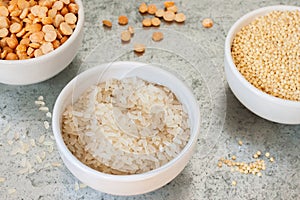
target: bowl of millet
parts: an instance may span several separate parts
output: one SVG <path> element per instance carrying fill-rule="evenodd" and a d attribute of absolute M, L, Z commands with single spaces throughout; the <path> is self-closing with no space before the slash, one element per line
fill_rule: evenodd
<path fill-rule="evenodd" d="M 300 7 L 280 5 L 261 8 L 253 11 L 240 18 L 231 28 L 227 36 L 225 43 L 225 73 L 230 88 L 239 101 L 252 112 L 261 117 L 270 121 L 285 124 L 300 124 Z"/>
<path fill-rule="evenodd" d="M 0 83 L 15 85 L 24 85 L 37 83 L 48 79 L 56 75 L 68 66 L 74 58 L 81 44 L 83 36 L 84 12 L 81 0 L 59 0 L 55 1 L 49 0 L 40 0 L 36 1 L 28 0 L 5 0 L 0 2 Z"/>

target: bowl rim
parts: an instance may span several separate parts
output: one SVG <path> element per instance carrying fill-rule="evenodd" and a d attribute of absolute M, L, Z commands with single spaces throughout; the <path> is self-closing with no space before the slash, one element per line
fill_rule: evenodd
<path fill-rule="evenodd" d="M 250 19 L 253 18 L 252 22 L 256 17 L 266 15 L 264 14 L 277 10 L 282 11 L 295 10 L 299 10 L 300 12 L 300 7 L 296 6 L 282 5 L 275 5 L 273 6 L 269 6 L 260 8 L 252 11 L 244 15 L 235 22 L 231 27 L 226 37 L 225 44 L 225 61 L 227 61 L 229 67 L 235 76 L 245 87 L 249 88 L 252 92 L 258 96 L 261 96 L 279 105 L 283 105 L 291 107 L 300 107 L 300 102 L 295 101 L 291 100 L 288 100 L 273 96 L 264 92 L 260 90 L 254 86 L 249 82 L 246 79 L 238 70 L 236 66 L 233 61 L 231 54 L 231 47 L 232 41 L 236 34 L 241 28 L 241 24 Z"/>
<path fill-rule="evenodd" d="M 52 124 L 53 132 L 55 137 L 56 143 L 60 152 L 74 165 L 81 170 L 95 177 L 111 181 L 126 182 L 139 181 L 148 179 L 162 172 L 166 171 L 187 153 L 193 146 L 197 141 L 199 135 L 200 127 L 200 123 L 196 124 L 194 128 L 187 143 L 184 148 L 177 156 L 167 163 L 153 170 L 143 173 L 139 174 L 125 175 L 119 175 L 107 174 L 96 170 L 84 164 L 73 155 L 68 148 L 64 142 L 62 137 L 60 123 L 60 115 L 59 110 L 61 110 L 62 104 L 65 97 L 69 90 L 73 90 L 74 85 L 79 77 L 89 76 L 100 70 L 108 65 L 111 66 L 116 65 L 119 67 L 121 67 L 117 65 L 128 65 L 128 64 L 140 67 L 145 66 L 152 68 L 153 70 L 157 70 L 165 75 L 170 76 L 181 84 L 181 85 L 186 91 L 189 97 L 189 102 L 194 105 L 196 105 L 196 109 L 192 111 L 196 114 L 195 115 L 197 120 L 200 119 L 200 113 L 199 106 L 194 95 L 189 87 L 172 73 L 158 67 L 154 64 L 149 64 L 140 62 L 130 61 L 119 61 L 117 62 L 100 64 L 81 73 L 75 77 L 63 88 L 56 101 L 54 106 L 52 118 Z"/>
<path fill-rule="evenodd" d="M 0 59 L 0 68 L 5 65 L 14 65 L 8 67 L 14 67 L 12 66 L 19 67 L 23 67 L 22 64 L 29 64 L 33 62 L 36 62 L 53 57 L 54 57 L 58 54 L 59 54 L 72 44 L 74 40 L 76 40 L 81 31 L 82 28 L 83 30 L 84 22 L 84 9 L 83 5 L 82 0 L 75 0 L 75 3 L 79 6 L 77 22 L 74 31 L 65 43 L 64 43 L 56 49 L 53 50 L 53 51 L 38 57 L 34 58 L 27 59 L 23 60 L 4 60 Z"/>

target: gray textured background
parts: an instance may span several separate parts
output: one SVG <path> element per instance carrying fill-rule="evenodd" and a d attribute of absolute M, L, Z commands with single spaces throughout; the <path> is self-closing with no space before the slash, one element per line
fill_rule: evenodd
<path fill-rule="evenodd" d="M 290 126 L 273 123 L 257 117 L 240 104 L 229 89 L 225 79 L 223 67 L 223 48 L 226 35 L 232 24 L 240 17 L 250 11 L 265 6 L 281 4 L 300 6 L 300 1 L 286 1 L 272 0 L 268 1 L 254 0 L 230 0 L 226 1 L 206 0 L 196 0 L 176 1 L 180 11 L 186 13 L 187 19 L 183 25 L 162 23 L 159 29 L 165 33 L 165 39 L 159 43 L 151 42 L 151 34 L 156 28 L 142 29 L 141 22 L 144 17 L 137 12 L 138 6 L 142 1 L 105 0 L 107 1 L 84 0 L 85 14 L 85 32 L 83 44 L 77 56 L 67 69 L 55 77 L 42 83 L 28 86 L 11 86 L 0 84 L 0 176 L 7 179 L 4 183 L 0 183 L 0 199 L 119 199 L 234 199 L 299 199 L 300 190 L 299 185 L 300 179 L 299 175 L 300 165 L 299 156 L 300 126 Z M 34 102 L 38 96 L 43 95 L 51 111 L 56 98 L 63 87 L 79 72 L 98 63 L 108 62 L 115 60 L 126 60 L 139 61 L 158 64 L 176 74 L 192 88 L 198 100 L 202 114 L 201 125 L 201 135 L 198 142 L 197 151 L 188 165 L 180 175 L 164 187 L 148 194 L 131 197 L 117 197 L 99 192 L 87 187 L 75 191 L 75 183 L 79 181 L 63 166 L 54 168 L 50 163 L 57 162 L 62 163 L 55 146 L 53 153 L 48 153 L 44 145 L 38 144 L 25 155 L 10 156 L 12 151 L 21 140 L 25 142 L 30 138 L 38 139 L 42 134 L 47 135 L 46 140 L 51 140 L 51 129 L 45 130 L 43 121 L 48 120 L 43 113 L 39 111 Z M 229 168 L 217 168 L 217 162 L 220 157 L 227 157 L 234 154 L 242 161 L 251 161 L 251 156 L 258 150 L 264 152 L 268 151 L 277 159 L 274 164 L 267 163 L 267 169 L 261 177 L 230 172 Z M 127 27 L 117 25 L 117 17 L 122 14 L 129 16 L 129 24 L 136 28 L 136 33 L 130 44 L 122 44 L 119 37 L 120 32 Z M 36 172 L 31 174 L 19 174 L 21 160 L 25 157 L 31 162 Z M 143 56 L 137 56 L 131 51 L 133 42 L 144 42 L 148 48 Z M 215 23 L 212 29 L 204 29 L 201 25 L 201 19 L 211 17 Z M 101 22 L 105 18 L 113 21 L 113 29 L 103 29 Z M 46 159 L 40 164 L 36 162 L 35 155 L 46 150 Z M 7 141 L 17 132 L 22 136 L 10 146 Z M 16 193 L 9 195 L 6 190 L 10 188 L 16 188 Z M 236 142 L 241 139 L 245 144 L 240 148 Z M 162 2 L 156 1 L 146 1 L 154 3 L 162 7 Z M 237 181 L 237 186 L 231 186 L 232 179 Z M 10 126 L 9 131 L 4 134 L 3 130 Z"/>

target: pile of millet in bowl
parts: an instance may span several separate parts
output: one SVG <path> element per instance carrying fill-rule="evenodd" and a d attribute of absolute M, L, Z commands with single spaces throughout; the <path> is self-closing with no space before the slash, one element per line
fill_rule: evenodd
<path fill-rule="evenodd" d="M 250 83 L 257 88 L 266 93 L 279 98 L 295 101 L 300 101 L 300 10 L 295 10 L 293 11 L 273 11 L 263 16 L 257 18 L 248 25 L 243 27 L 236 35 L 232 43 L 231 51 L 233 60 L 238 70 L 246 79 Z"/>
<path fill-rule="evenodd" d="M 176 97 L 174 93 L 164 86 L 152 83 L 136 77 L 119 79 L 111 79 L 96 85 L 92 86 L 79 97 L 77 101 L 67 107 L 64 112 L 62 118 L 62 134 L 65 144 L 75 157 L 88 166 L 103 173 L 120 175 L 144 173 L 157 168 L 165 164 L 174 158 L 180 153 L 187 143 L 190 137 L 190 131 L 188 117 L 184 107 Z"/>
<path fill-rule="evenodd" d="M 73 32 L 76 27 L 79 7 L 74 0 L 59 0 L 55 1 L 51 0 L 40 0 L 36 1 L 32 0 L 5 0 L 0 2 L 0 59 L 5 60 L 21 60 L 39 57 L 51 52 L 66 42 Z"/>

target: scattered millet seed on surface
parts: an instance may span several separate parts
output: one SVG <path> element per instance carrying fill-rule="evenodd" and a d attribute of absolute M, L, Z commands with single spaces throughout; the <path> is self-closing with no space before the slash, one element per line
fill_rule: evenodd
<path fill-rule="evenodd" d="M 238 143 L 241 147 L 243 144 L 244 143 L 240 140 L 239 139 Z"/>
<path fill-rule="evenodd" d="M 273 157 L 271 157 L 270 160 L 272 162 L 274 162 L 275 161 Z"/>
<path fill-rule="evenodd" d="M 237 184 L 237 182 L 236 181 L 232 181 L 231 185 L 232 183 L 232 186 L 236 186 Z"/>
<path fill-rule="evenodd" d="M 236 156 L 234 154 L 232 157 L 232 160 L 236 160 Z"/>
<path fill-rule="evenodd" d="M 299 75 L 300 71 L 299 65 L 300 61 L 299 51 L 300 52 L 300 23 L 300 10 L 295 10 L 293 11 L 273 11 L 263 16 L 257 18 L 238 32 L 232 42 L 231 53 L 233 60 L 237 68 L 247 81 L 260 90 L 272 96 L 288 100 L 296 101 L 300 101 L 300 79 Z"/>
<path fill-rule="evenodd" d="M 258 151 L 255 153 L 259 156 L 262 154 L 260 153 L 262 152 Z"/>
<path fill-rule="evenodd" d="M 270 157 L 270 153 L 268 152 L 266 152 L 265 155 L 268 159 Z"/>
<path fill-rule="evenodd" d="M 218 167 L 222 167 L 222 164 L 224 164 L 228 166 L 228 167 L 232 167 L 231 168 L 232 173 L 234 170 L 239 172 L 243 174 L 252 174 L 254 175 L 261 171 L 266 169 L 266 166 L 264 160 L 261 160 L 259 159 L 253 162 L 248 163 L 242 162 L 237 162 L 227 159 L 225 159 L 221 158 L 218 162 Z"/>
<path fill-rule="evenodd" d="M 257 159 L 259 157 L 257 156 L 259 155 L 255 154 L 254 153 L 253 158 Z"/>
<path fill-rule="evenodd" d="M 261 177 L 263 175 L 261 174 L 263 173 L 259 172 L 258 171 L 257 176 Z"/>

